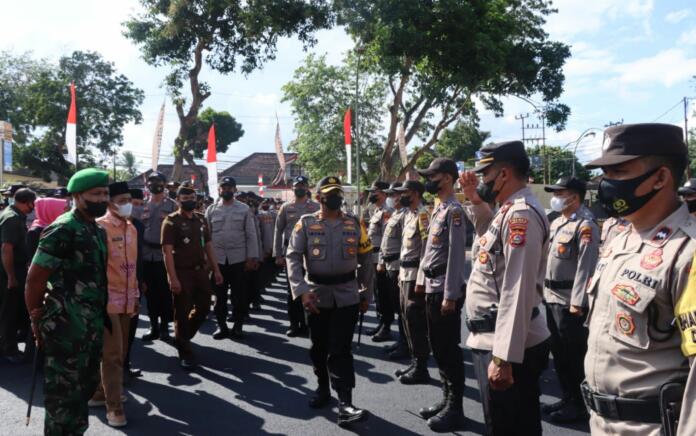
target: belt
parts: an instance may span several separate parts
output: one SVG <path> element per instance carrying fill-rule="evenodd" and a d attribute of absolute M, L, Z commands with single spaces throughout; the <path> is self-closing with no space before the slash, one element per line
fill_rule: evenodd
<path fill-rule="evenodd" d="M 423 269 L 424 275 L 428 278 L 433 278 L 438 277 L 445 274 L 447 269 L 447 264 L 443 264 L 431 268 L 425 269 Z"/>
<path fill-rule="evenodd" d="M 544 280 L 544 284 L 547 288 L 554 289 L 572 289 L 574 284 L 574 280 L 557 281 L 559 280 L 550 280 L 546 279 Z"/>
<path fill-rule="evenodd" d="M 659 402 L 657 398 L 651 399 L 637 399 L 623 398 L 618 396 L 598 393 L 592 391 L 587 382 L 582 382 L 581 388 L 584 401 L 587 407 L 592 410 L 600 416 L 609 419 L 623 421 L 631 421 L 644 423 L 659 424 L 662 422 L 660 414 Z"/>
<path fill-rule="evenodd" d="M 491 310 L 490 314 L 484 316 L 480 318 L 472 318 L 466 317 L 465 322 L 468 330 L 472 333 L 487 333 L 494 332 L 497 319 L 497 309 Z M 534 307 L 532 311 L 531 320 L 535 319 L 540 313 L 538 307 Z"/>
<path fill-rule="evenodd" d="M 387 255 L 382 257 L 382 260 L 385 262 L 392 262 L 399 259 L 399 254 L 395 254 L 391 255 Z"/>
<path fill-rule="evenodd" d="M 145 241 L 144 244 L 149 247 L 152 248 L 159 249 L 163 246 L 161 244 L 157 243 L 152 243 Z"/>
<path fill-rule="evenodd" d="M 420 262 L 417 258 L 416 260 L 401 260 L 400 262 L 400 266 L 404 268 L 417 268 Z"/>
<path fill-rule="evenodd" d="M 354 270 L 345 274 L 333 275 L 317 275 L 309 273 L 308 277 L 311 282 L 322 285 L 334 285 L 346 283 L 356 279 L 356 271 Z"/>
<path fill-rule="evenodd" d="M 373 253 L 375 253 L 379 252 L 380 248 L 378 247 L 373 247 L 372 249 Z"/>

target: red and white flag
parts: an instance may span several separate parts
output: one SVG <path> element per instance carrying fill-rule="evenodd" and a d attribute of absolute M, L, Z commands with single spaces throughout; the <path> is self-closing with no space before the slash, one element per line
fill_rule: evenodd
<path fill-rule="evenodd" d="M 71 82 L 70 87 L 71 101 L 68 114 L 65 138 L 67 153 L 66 160 L 76 166 L 77 166 L 77 157 L 76 134 L 76 124 L 77 120 L 76 109 L 76 95 L 74 82 Z"/>
<path fill-rule="evenodd" d="M 352 183 L 352 146 L 351 123 L 351 112 L 350 108 L 345 112 L 344 119 L 344 133 L 346 153 L 347 169 L 347 183 L 350 184 Z"/>
<path fill-rule="evenodd" d="M 215 125 L 213 124 L 210 128 L 208 136 L 207 162 L 208 180 L 208 187 L 209 195 L 216 200 L 218 196 L 218 178 L 217 169 L 216 146 L 216 140 Z"/>
<path fill-rule="evenodd" d="M 264 197 L 265 193 L 265 187 L 263 183 L 263 176 L 262 174 L 258 174 L 258 180 L 259 196 Z"/>

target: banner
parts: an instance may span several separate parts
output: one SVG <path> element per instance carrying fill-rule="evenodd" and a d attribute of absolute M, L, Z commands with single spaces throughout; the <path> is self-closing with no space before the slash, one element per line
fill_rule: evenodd
<path fill-rule="evenodd" d="M 208 182 L 208 195 L 214 199 L 218 199 L 218 178 L 217 169 L 216 146 L 216 137 L 215 126 L 213 123 L 209 130 L 208 139 L 207 160 Z"/>
<path fill-rule="evenodd" d="M 67 155 L 66 160 L 76 166 L 77 166 L 77 157 L 76 134 L 76 123 L 77 119 L 76 112 L 76 94 L 74 82 L 71 82 L 70 89 L 71 101 L 68 114 L 66 129 L 65 139 L 67 150 Z"/>
<path fill-rule="evenodd" d="M 347 183 L 352 185 L 352 145 L 351 124 L 352 126 L 351 117 L 351 110 L 350 108 L 345 112 L 344 119 L 344 135 L 346 152 L 347 174 Z"/>
<path fill-rule="evenodd" d="M 279 165 L 279 170 L 276 176 L 271 183 L 272 186 L 281 185 L 285 184 L 286 172 L 286 164 L 282 144 L 280 132 L 279 122 L 277 120 L 277 124 L 275 136 L 275 147 L 278 161 Z"/>
<path fill-rule="evenodd" d="M 159 114 L 152 145 L 152 165 L 151 167 L 153 171 L 157 171 L 159 157 L 162 139 L 165 107 L 165 103 L 163 101 Z"/>

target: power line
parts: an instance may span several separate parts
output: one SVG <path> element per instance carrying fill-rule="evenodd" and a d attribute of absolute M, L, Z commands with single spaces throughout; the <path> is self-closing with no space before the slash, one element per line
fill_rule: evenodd
<path fill-rule="evenodd" d="M 683 104 L 683 99 L 680 99 L 678 102 L 655 119 L 654 118 L 653 122 L 656 122 L 672 111 L 679 106 Z"/>

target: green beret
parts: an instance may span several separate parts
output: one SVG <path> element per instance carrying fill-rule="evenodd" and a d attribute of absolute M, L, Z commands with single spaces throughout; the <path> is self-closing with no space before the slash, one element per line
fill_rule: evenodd
<path fill-rule="evenodd" d="M 109 183 L 109 174 L 105 171 L 92 168 L 84 169 L 77 172 L 70 178 L 67 187 L 68 192 L 72 194 L 86 191 L 98 187 L 107 187 Z"/>

